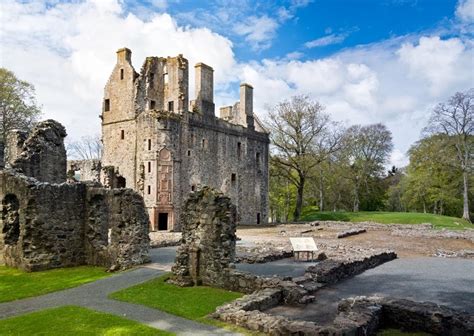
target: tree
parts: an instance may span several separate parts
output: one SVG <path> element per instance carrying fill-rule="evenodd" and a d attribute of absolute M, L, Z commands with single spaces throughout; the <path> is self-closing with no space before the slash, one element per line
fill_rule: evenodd
<path fill-rule="evenodd" d="M 82 137 L 79 141 L 70 142 L 67 146 L 68 157 L 81 160 L 101 159 L 103 146 L 101 139 L 99 135 L 93 136 L 86 136 Z"/>
<path fill-rule="evenodd" d="M 294 220 L 299 220 L 303 203 L 304 188 L 308 177 L 316 166 L 325 160 L 330 154 L 339 149 L 342 133 L 339 126 L 331 121 L 328 115 L 324 112 L 324 108 L 319 102 L 310 100 L 307 96 L 302 95 L 293 97 L 278 104 L 270 111 L 266 122 L 270 133 L 273 154 L 270 159 L 279 170 L 297 189 L 296 202 L 294 213 Z"/>
<path fill-rule="evenodd" d="M 357 125 L 351 126 L 346 132 L 344 139 L 344 153 L 348 167 L 348 177 L 352 180 L 353 188 L 353 212 L 359 211 L 360 205 L 361 189 L 364 185 L 368 194 L 379 188 L 372 188 L 378 184 L 371 183 L 376 177 L 380 177 L 384 170 L 384 165 L 393 148 L 392 137 L 391 133 L 385 125 L 379 123 L 365 126 Z"/>
<path fill-rule="evenodd" d="M 36 105 L 35 94 L 35 90 L 33 85 L 16 77 L 14 73 L 4 68 L 0 68 L 0 141 L 5 142 L 7 133 L 13 129 L 19 129 L 26 130 L 30 129 L 40 115 L 41 114 L 40 107 Z"/>
<path fill-rule="evenodd" d="M 472 88 L 465 92 L 456 92 L 447 102 L 438 104 L 433 111 L 425 131 L 431 134 L 444 134 L 450 138 L 449 145 L 453 145 L 456 150 L 456 155 L 458 164 L 462 173 L 463 181 L 463 213 L 462 217 L 470 222 L 469 203 L 469 174 L 472 173 L 473 167 L 472 161 L 474 156 L 474 89 Z"/>

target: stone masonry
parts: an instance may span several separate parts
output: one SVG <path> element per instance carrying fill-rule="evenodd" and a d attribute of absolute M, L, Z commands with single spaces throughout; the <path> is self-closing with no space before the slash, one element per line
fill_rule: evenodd
<path fill-rule="evenodd" d="M 149 213 L 151 230 L 180 230 L 179 220 L 182 207 L 190 192 L 205 184 L 228 195 L 237 210 L 237 224 L 258 224 L 267 222 L 268 192 L 268 163 L 269 137 L 253 112 L 253 87 L 247 84 L 240 85 L 240 101 L 231 106 L 220 109 L 220 117 L 215 117 L 215 105 L 213 101 L 213 68 L 200 62 L 195 65 L 195 99 L 189 102 L 188 78 L 189 64 L 181 54 L 176 57 L 147 57 L 139 73 L 132 66 L 130 49 L 124 48 L 117 51 L 117 62 L 105 87 L 102 116 L 102 134 L 103 148 L 101 182 L 105 185 L 131 188 L 142 194 Z"/>
<path fill-rule="evenodd" d="M 183 227 L 182 242 L 177 252 L 176 262 L 172 269 L 174 275 L 173 282 L 182 285 L 218 285 L 235 257 L 236 229 L 236 224 L 235 220 L 236 214 L 235 206 L 231 204 L 230 199 L 219 192 L 208 187 L 203 188 L 191 194 L 184 206 L 181 219 Z"/>
<path fill-rule="evenodd" d="M 39 123 L 29 134 L 17 130 L 9 134 L 6 149 L 6 168 L 0 171 L 0 262 L 29 271 L 87 264 L 107 267 L 112 270 L 126 268 L 148 261 L 148 216 L 142 197 L 131 189 L 106 189 L 97 184 L 75 183 L 66 183 L 66 156 L 63 139 L 66 135 L 64 126 L 52 120 Z"/>

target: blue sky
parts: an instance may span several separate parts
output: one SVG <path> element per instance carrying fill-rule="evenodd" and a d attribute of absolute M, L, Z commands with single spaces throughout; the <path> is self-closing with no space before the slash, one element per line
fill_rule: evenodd
<path fill-rule="evenodd" d="M 216 106 L 231 105 L 238 99 L 239 82 L 250 82 L 254 87 L 254 111 L 262 120 L 271 106 L 296 94 L 305 94 L 321 102 L 332 119 L 346 125 L 382 122 L 392 131 L 395 147 L 388 164 L 402 166 L 407 163 L 406 151 L 418 139 L 433 107 L 455 93 L 474 86 L 474 0 L 338 0 L 234 1 L 148 0 L 132 1 L 110 0 L 1 0 L 0 5 L 0 64 L 36 86 L 38 102 L 43 106 L 44 117 L 57 119 L 67 127 L 70 140 L 100 132 L 100 113 L 103 88 L 115 63 L 115 50 L 125 46 L 132 48 L 132 63 L 138 71 L 146 56 L 169 56 L 184 54 L 191 65 L 201 61 L 214 67 Z M 190 100 L 194 97 L 194 74 L 190 70 Z"/>

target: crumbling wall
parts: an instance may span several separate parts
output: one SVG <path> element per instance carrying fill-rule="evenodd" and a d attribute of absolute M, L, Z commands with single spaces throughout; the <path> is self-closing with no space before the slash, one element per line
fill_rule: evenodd
<path fill-rule="evenodd" d="M 202 284 L 223 287 L 224 275 L 235 257 L 236 227 L 236 210 L 229 197 L 209 187 L 205 187 L 191 194 L 184 206 L 181 217 L 182 227 L 182 243 L 177 252 L 176 263 L 172 269 L 175 276 L 173 282 L 182 285 Z"/>
<path fill-rule="evenodd" d="M 109 189 L 89 186 L 83 183 L 59 184 L 40 183 L 34 179 L 18 174 L 10 170 L 1 170 L 0 175 L 1 215 L 0 224 L 0 252 L 6 265 L 32 271 L 87 264 L 107 267 L 112 270 L 128 268 L 148 261 L 148 218 L 142 197 L 130 189 Z"/>
<path fill-rule="evenodd" d="M 7 137 L 7 166 L 27 176 L 33 177 L 42 182 L 57 183 L 61 183 L 66 181 L 66 170 L 67 166 L 66 151 L 64 145 L 64 139 L 67 135 L 64 126 L 53 120 L 47 120 L 38 123 L 33 129 L 25 140 L 23 141 L 24 132 L 14 132 Z"/>
<path fill-rule="evenodd" d="M 67 160 L 67 171 L 68 177 L 72 177 L 78 181 L 89 181 L 98 182 L 100 181 L 101 165 L 101 161 L 97 159 L 92 159 L 88 160 Z"/>
<path fill-rule="evenodd" d="M 66 134 L 64 127 L 56 121 L 48 120 L 38 124 L 27 138 L 23 132 L 13 131 L 7 140 L 9 167 L 0 171 L 0 261 L 10 266 L 32 271 L 87 264 L 107 267 L 112 270 L 127 268 L 148 261 L 148 217 L 142 197 L 131 189 L 104 189 L 97 183 L 61 183 L 66 181 L 66 156 L 63 139 Z"/>

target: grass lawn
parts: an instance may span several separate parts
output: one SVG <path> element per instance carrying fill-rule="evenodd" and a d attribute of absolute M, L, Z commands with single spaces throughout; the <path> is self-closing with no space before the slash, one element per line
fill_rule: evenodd
<path fill-rule="evenodd" d="M 396 329 L 384 329 L 386 330 L 382 330 L 378 331 L 376 335 L 379 336 L 429 336 L 432 335 L 427 333 L 421 332 L 406 332 Z"/>
<path fill-rule="evenodd" d="M 128 335 L 174 335 L 174 334 L 149 327 L 140 323 L 112 315 L 80 307 L 72 306 L 66 306 L 57 308 L 48 309 L 16 317 L 0 320 L 0 335 L 46 335 L 50 336 L 77 335 L 105 335 L 109 336 Z"/>
<path fill-rule="evenodd" d="M 106 277 L 110 275 L 110 273 L 105 272 L 103 268 L 98 267 L 84 266 L 50 270 L 38 272 L 25 272 L 10 267 L 0 266 L 0 302 L 5 302 L 44 294 L 68 288 L 74 287 Z"/>
<path fill-rule="evenodd" d="M 205 286 L 181 287 L 166 283 L 170 275 L 166 274 L 158 278 L 111 294 L 110 298 L 140 304 L 157 309 L 192 320 L 213 324 L 206 316 L 215 311 L 216 307 L 243 296 L 243 294 Z"/>
<path fill-rule="evenodd" d="M 337 221 L 344 221 L 357 222 L 370 221 L 385 224 L 416 224 L 429 223 L 433 224 L 436 229 L 452 229 L 456 230 L 470 228 L 474 228 L 474 225 L 460 218 L 430 214 L 418 213 L 394 212 L 328 212 L 322 212 L 316 211 L 310 208 L 306 208 L 302 213 L 301 220 L 306 221 L 322 220 Z"/>

